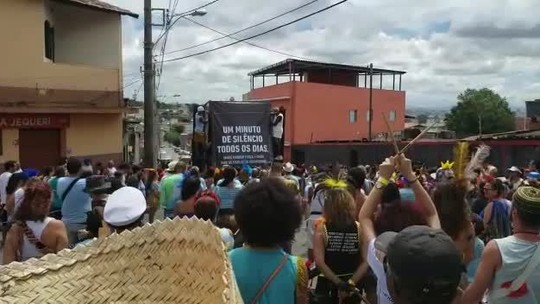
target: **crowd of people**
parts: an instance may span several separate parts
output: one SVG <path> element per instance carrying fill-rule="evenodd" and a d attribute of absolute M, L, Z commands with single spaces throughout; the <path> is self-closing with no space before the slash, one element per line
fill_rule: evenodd
<path fill-rule="evenodd" d="M 200 169 L 180 161 L 172 161 L 164 169 L 125 165 L 115 166 L 112 161 L 105 166 L 71 158 L 62 166 L 42 170 L 21 170 L 16 162 L 6 162 L 0 178 L 0 196 L 4 213 L 4 264 L 40 256 L 74 246 L 88 246 L 97 238 L 137 227 L 144 222 L 153 222 L 162 208 L 164 217 L 194 217 L 209 221 L 217 227 L 229 256 L 243 301 L 247 303 L 441 303 L 540 303 L 540 174 L 534 162 L 525 170 L 513 166 L 503 172 L 485 162 L 471 169 L 475 176 L 463 174 L 448 161 L 430 170 L 400 154 L 390 156 L 377 166 L 342 167 L 337 165 L 321 167 L 275 162 L 269 168 L 248 166 Z M 300 229 L 306 230 L 307 252 L 291 252 L 292 245 Z"/>

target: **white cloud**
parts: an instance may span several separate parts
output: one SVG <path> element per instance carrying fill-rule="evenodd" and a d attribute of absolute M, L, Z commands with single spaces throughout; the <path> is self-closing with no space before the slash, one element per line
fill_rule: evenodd
<path fill-rule="evenodd" d="M 540 23 L 536 15 L 540 8 L 540 2 L 536 0 L 460 0 L 448 1 L 350 0 L 344 4 L 291 26 L 253 40 L 251 42 L 276 50 L 320 61 L 365 65 L 371 62 L 377 67 L 407 71 L 403 78 L 403 87 L 407 92 L 408 105 L 452 105 L 458 93 L 467 88 L 489 87 L 506 96 L 513 106 L 523 106 L 523 101 L 540 97 L 538 63 L 540 56 Z M 210 99 L 228 99 L 231 95 L 238 99 L 249 89 L 248 72 L 284 60 L 285 56 L 243 44 L 238 44 L 215 52 L 170 63 L 164 65 L 159 95 L 170 96 L 181 93 L 180 102 L 203 102 Z M 206 8 L 209 14 L 196 20 L 220 31 L 229 33 L 269 18 L 309 1 L 306 0 L 272 1 L 254 0 L 222 0 Z M 124 68 L 127 80 L 136 77 L 142 63 L 143 53 L 143 1 L 123 0 L 105 0 L 140 14 L 139 20 L 124 20 Z M 180 20 L 170 34 L 167 46 L 167 52 L 191 46 L 220 36 L 185 20 Z M 312 5 L 258 28 L 239 34 L 241 38 L 262 31 L 324 7 L 339 0 L 321 0 Z M 217 42 L 182 52 L 171 54 L 166 58 L 182 56 L 228 43 L 233 40 L 224 39 Z M 177 12 L 182 12 L 208 2 L 204 0 L 181 0 Z M 154 7 L 167 7 L 169 0 L 154 0 Z M 126 95 L 130 96 L 139 85 L 126 88 Z M 160 31 L 156 27 L 155 36 Z"/>

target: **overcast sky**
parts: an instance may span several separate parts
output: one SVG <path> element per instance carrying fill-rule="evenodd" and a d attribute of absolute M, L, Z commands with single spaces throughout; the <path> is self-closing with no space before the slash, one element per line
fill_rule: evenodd
<path fill-rule="evenodd" d="M 407 92 L 407 105 L 412 106 L 453 106 L 457 94 L 467 88 L 488 87 L 507 97 L 513 107 L 522 107 L 524 100 L 540 98 L 540 20 L 538 16 L 540 0 L 455 0 L 451 1 L 399 0 L 350 0 L 342 5 L 270 34 L 251 40 L 255 44 L 278 51 L 318 61 L 359 65 L 366 65 L 372 62 L 376 67 L 408 71 L 403 78 L 403 87 Z M 243 43 L 207 54 L 164 64 L 158 95 L 163 100 L 171 102 L 202 102 L 212 99 L 216 100 L 234 97 L 238 100 L 249 90 L 249 72 L 286 59 L 287 56 L 261 49 Z M 194 19 L 221 32 L 230 33 L 272 17 L 311 0 L 221 0 L 206 8 L 208 15 Z M 138 72 L 143 60 L 143 0 L 104 0 L 140 14 L 139 20 L 124 17 L 124 64 L 125 86 L 140 77 Z M 186 20 L 179 20 L 170 33 L 166 52 L 176 51 L 221 36 Z M 315 11 L 339 0 L 320 0 L 310 6 L 257 28 L 238 34 L 239 38 L 252 35 Z M 233 41 L 227 38 L 201 47 L 166 55 L 165 58 L 173 58 L 212 48 Z M 206 3 L 211 0 L 180 0 L 176 12 L 182 12 Z M 143 93 L 140 82 L 126 88 L 126 97 L 138 92 L 138 99 L 142 101 Z M 169 0 L 153 0 L 154 7 L 167 8 Z M 154 37 L 158 36 L 160 28 L 155 28 Z"/>

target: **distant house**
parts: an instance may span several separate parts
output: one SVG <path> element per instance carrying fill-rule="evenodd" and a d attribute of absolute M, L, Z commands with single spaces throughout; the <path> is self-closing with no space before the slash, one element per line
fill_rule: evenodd
<path fill-rule="evenodd" d="M 448 130 L 444 121 L 443 120 L 430 118 L 425 124 L 421 124 L 416 121 L 413 121 L 405 123 L 405 127 L 402 133 L 402 139 L 404 140 L 411 139 L 415 137 L 430 126 L 432 127 L 425 134 L 424 138 L 429 139 L 452 139 L 456 138 L 455 132 Z"/>

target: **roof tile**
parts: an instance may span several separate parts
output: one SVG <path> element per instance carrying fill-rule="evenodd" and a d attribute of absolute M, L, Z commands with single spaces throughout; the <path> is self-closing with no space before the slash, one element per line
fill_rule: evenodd
<path fill-rule="evenodd" d="M 86 6 L 97 9 L 102 10 L 119 13 L 119 14 L 123 15 L 127 15 L 136 18 L 138 18 L 138 14 L 134 13 L 130 11 L 99 0 L 61 0 L 59 1 L 80 5 Z M 60 0 L 55 0 L 58 1 Z"/>

